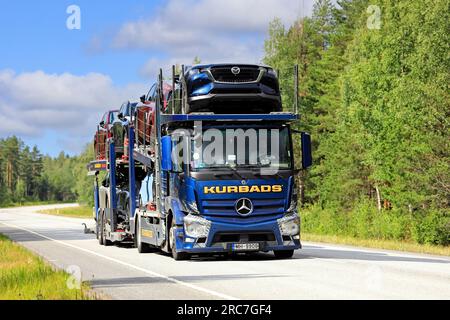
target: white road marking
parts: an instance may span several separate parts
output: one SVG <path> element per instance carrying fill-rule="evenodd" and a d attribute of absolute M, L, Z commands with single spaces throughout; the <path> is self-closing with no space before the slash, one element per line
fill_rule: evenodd
<path fill-rule="evenodd" d="M 84 248 L 78 247 L 69 243 L 51 238 L 37 232 L 21 227 L 7 223 L 1 222 L 0 224 L 27 232 L 62 245 L 76 249 L 105 259 L 137 270 L 145 273 L 151 276 L 161 278 L 174 283 L 205 293 L 215 296 L 225 300 L 239 300 L 241 299 L 224 294 L 195 285 L 172 278 L 152 271 L 147 269 L 142 268 L 135 265 L 124 262 L 101 254 Z"/>

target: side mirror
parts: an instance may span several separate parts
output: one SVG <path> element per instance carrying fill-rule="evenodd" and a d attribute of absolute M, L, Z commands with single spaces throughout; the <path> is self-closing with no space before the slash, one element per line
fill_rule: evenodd
<path fill-rule="evenodd" d="M 102 120 L 99 125 L 100 127 L 104 128 L 105 124 L 104 120 L 103 122 Z"/>
<path fill-rule="evenodd" d="M 124 119 L 123 113 L 119 113 L 118 116 L 119 119 L 122 120 L 123 120 L 123 117 Z"/>
<path fill-rule="evenodd" d="M 140 99 L 141 103 L 145 103 L 146 101 L 146 96 L 144 95 L 140 97 Z"/>
<path fill-rule="evenodd" d="M 161 169 L 164 171 L 172 171 L 173 166 L 172 165 L 172 141 L 171 136 L 163 136 L 161 140 L 161 148 L 162 154 Z"/>
<path fill-rule="evenodd" d="M 312 157 L 312 149 L 311 138 L 310 134 L 302 132 L 301 136 L 302 152 L 302 167 L 303 169 L 307 169 L 312 166 L 313 162 Z"/>

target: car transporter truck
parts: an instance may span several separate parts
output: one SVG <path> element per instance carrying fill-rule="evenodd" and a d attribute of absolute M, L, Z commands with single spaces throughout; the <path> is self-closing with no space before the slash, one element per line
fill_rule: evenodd
<path fill-rule="evenodd" d="M 172 70 L 173 93 L 167 109 L 162 108 L 163 75 L 160 69 L 156 98 L 156 106 L 144 124 L 132 118 L 127 127 L 127 147 L 122 156 L 117 156 L 114 137 L 108 137 L 106 159 L 92 161 L 88 166 L 89 174 L 95 177 L 94 189 L 96 233 L 100 245 L 110 245 L 114 243 L 134 243 L 140 253 L 158 250 L 171 254 L 175 260 L 185 260 L 194 255 L 210 255 L 273 251 L 277 258 L 290 258 L 296 249 L 301 248 L 300 235 L 300 219 L 297 207 L 297 193 L 296 180 L 299 170 L 304 170 L 312 165 L 310 134 L 295 131 L 290 125 L 299 120 L 297 113 L 285 112 L 254 113 L 250 107 L 247 113 L 244 103 L 240 113 L 210 112 L 174 113 L 175 106 L 179 102 L 182 110 L 186 110 L 186 78 L 190 71 L 183 66 L 179 76 Z M 293 138 L 295 134 L 301 135 L 302 168 L 295 169 Z M 139 138 L 138 131 L 144 132 L 144 139 Z"/>

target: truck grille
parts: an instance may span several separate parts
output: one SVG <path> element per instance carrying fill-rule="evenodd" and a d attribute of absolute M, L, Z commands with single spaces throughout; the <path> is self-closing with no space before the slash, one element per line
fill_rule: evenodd
<path fill-rule="evenodd" d="M 203 200 L 201 203 L 204 214 L 208 215 L 227 216 L 232 216 L 236 217 L 239 215 L 236 213 L 235 206 L 236 200 Z M 270 198 L 266 199 L 252 199 L 254 207 L 254 212 L 249 216 L 262 215 L 268 215 L 284 213 L 285 200 L 281 198 L 275 198 L 273 199 Z"/>
<path fill-rule="evenodd" d="M 232 67 L 214 67 L 210 69 L 212 75 L 217 82 L 234 83 L 241 83 L 254 82 L 258 80 L 261 71 L 257 68 L 251 67 L 240 67 L 240 73 L 236 75 L 232 73 Z"/>

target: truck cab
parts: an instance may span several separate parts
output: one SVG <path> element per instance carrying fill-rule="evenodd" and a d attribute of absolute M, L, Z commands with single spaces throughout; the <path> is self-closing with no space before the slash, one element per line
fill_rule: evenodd
<path fill-rule="evenodd" d="M 225 115 L 201 114 L 182 116 L 173 116 L 166 123 L 164 130 L 167 134 L 162 137 L 161 196 L 164 200 L 164 210 L 167 214 L 167 231 L 169 235 L 168 247 L 175 259 L 184 259 L 193 254 L 209 253 L 269 252 L 273 250 L 277 258 L 287 258 L 292 256 L 295 249 L 301 248 L 300 237 L 300 220 L 297 208 L 297 197 L 295 179 L 298 172 L 294 166 L 293 138 L 290 123 L 298 117 L 289 113 L 274 113 L 265 115 Z M 310 140 L 308 135 L 302 135 L 302 146 L 305 157 L 310 153 Z M 306 169 L 311 163 L 306 158 L 303 163 Z"/>

